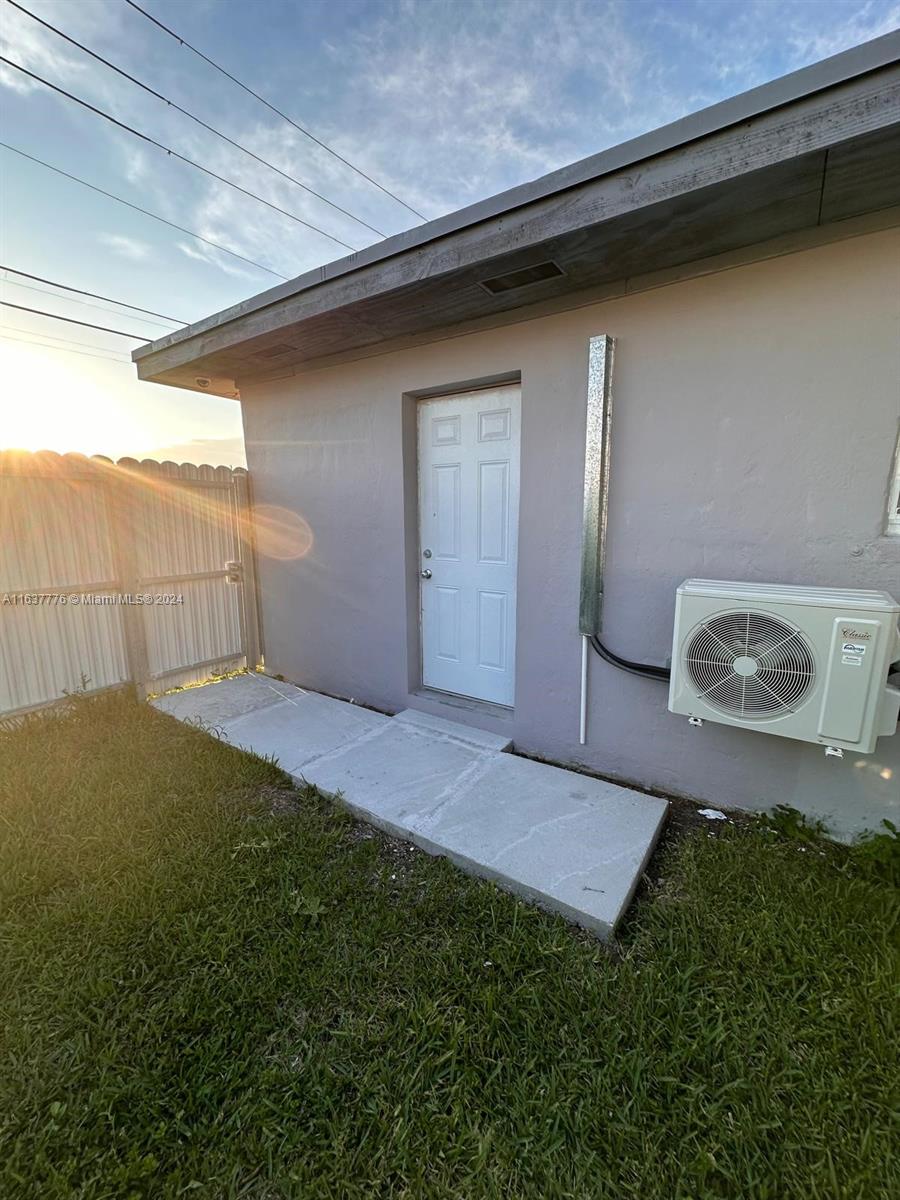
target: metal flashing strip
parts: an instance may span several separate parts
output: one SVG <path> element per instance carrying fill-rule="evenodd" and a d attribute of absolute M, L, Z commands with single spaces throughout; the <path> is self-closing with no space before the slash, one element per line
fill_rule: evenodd
<path fill-rule="evenodd" d="M 601 630 L 608 501 L 612 383 L 615 340 L 606 334 L 591 337 L 589 345 L 585 450 L 584 500 L 579 629 L 584 636 L 599 634 Z"/>

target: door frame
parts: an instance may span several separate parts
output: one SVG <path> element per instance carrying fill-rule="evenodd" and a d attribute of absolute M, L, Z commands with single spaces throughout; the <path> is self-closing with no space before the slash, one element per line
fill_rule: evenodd
<path fill-rule="evenodd" d="M 404 562 L 406 579 L 408 692 L 411 697 L 429 698 L 490 716 L 509 717 L 514 712 L 518 680 L 519 585 L 521 574 L 518 563 L 519 537 L 521 526 L 521 506 L 524 422 L 525 407 L 521 371 L 511 371 L 494 375 L 403 392 L 402 397 L 402 435 L 404 498 Z M 419 423 L 422 402 L 501 388 L 514 385 L 519 388 L 519 499 L 515 529 L 517 545 L 514 692 L 512 704 L 508 705 L 435 688 L 424 683 L 424 648 L 420 578 L 422 535 L 420 524 L 420 498 Z"/>

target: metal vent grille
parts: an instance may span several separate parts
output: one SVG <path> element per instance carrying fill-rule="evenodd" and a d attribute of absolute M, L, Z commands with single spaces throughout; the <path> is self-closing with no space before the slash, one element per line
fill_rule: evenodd
<path fill-rule="evenodd" d="M 492 295 L 499 294 L 531 285 L 562 276 L 566 273 L 553 261 L 547 261 L 529 267 L 480 281 L 480 286 Z"/>
<path fill-rule="evenodd" d="M 719 614 L 698 627 L 690 637 L 684 652 L 685 668 L 699 695 L 710 707 L 725 714 L 764 718 L 773 717 L 796 711 L 807 696 L 815 680 L 815 665 L 809 645 L 803 634 L 779 618 L 766 614 L 739 611 Z"/>

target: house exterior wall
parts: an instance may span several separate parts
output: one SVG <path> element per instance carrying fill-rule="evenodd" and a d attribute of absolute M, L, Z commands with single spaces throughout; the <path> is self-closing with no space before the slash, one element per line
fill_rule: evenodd
<path fill-rule="evenodd" d="M 393 711 L 411 705 L 510 732 L 519 750 L 565 763 L 581 764 L 604 775 L 723 806 L 760 808 L 783 802 L 821 816 L 841 836 L 873 827 L 900 811 L 900 735 L 881 739 L 872 756 L 826 760 L 820 747 L 708 723 L 700 730 L 666 711 L 666 688 L 591 660 L 588 745 L 578 745 L 581 642 L 578 621 L 588 337 L 605 332 L 617 339 L 603 638 L 621 656 L 663 664 L 670 652 L 676 586 L 687 577 L 879 588 L 900 594 L 900 538 L 883 535 L 887 492 L 900 415 L 900 231 L 896 228 L 620 298 L 241 388 L 247 450 L 256 504 L 282 507 L 308 521 L 314 541 L 307 555 L 293 558 L 259 556 L 267 668 L 303 685 Z M 418 695 L 414 397 L 422 392 L 521 376 L 522 428 L 516 703 L 511 718 L 444 708 Z"/>

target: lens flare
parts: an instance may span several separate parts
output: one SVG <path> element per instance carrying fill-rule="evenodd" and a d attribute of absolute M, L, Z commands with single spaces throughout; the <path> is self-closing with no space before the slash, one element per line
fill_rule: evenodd
<path fill-rule="evenodd" d="M 258 552 L 267 557 L 284 561 L 302 559 L 310 553 L 314 543 L 314 535 L 309 523 L 299 514 L 283 507 L 263 504 L 254 506 L 253 521 Z"/>

